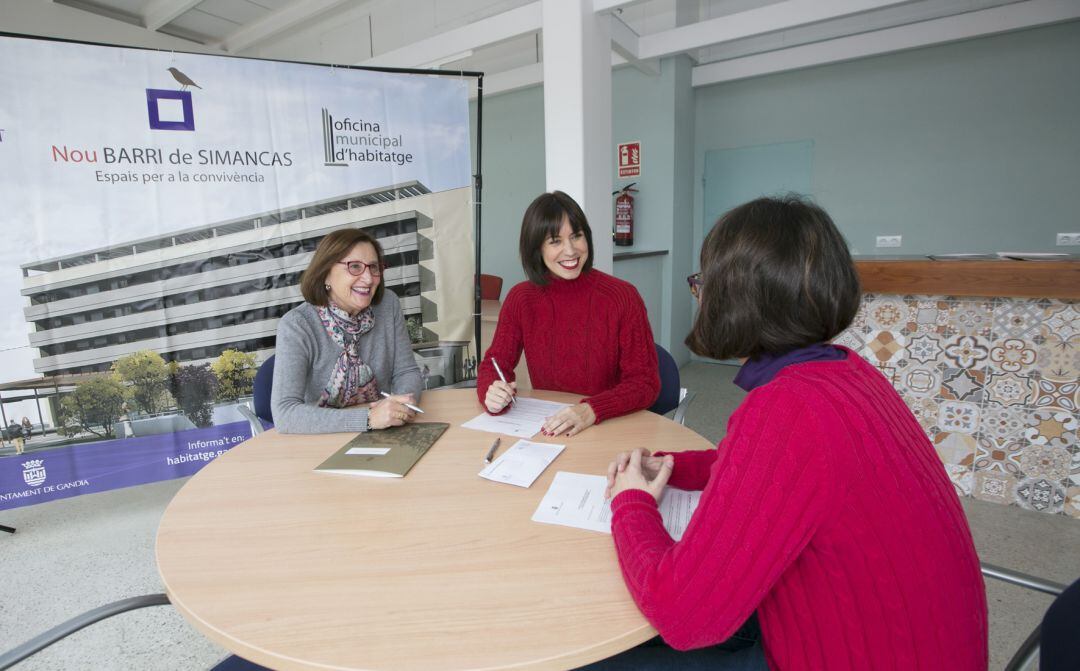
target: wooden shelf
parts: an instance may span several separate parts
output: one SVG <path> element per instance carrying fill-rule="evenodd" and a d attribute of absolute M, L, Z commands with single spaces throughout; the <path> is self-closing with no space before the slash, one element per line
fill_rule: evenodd
<path fill-rule="evenodd" d="M 1072 299 L 1080 299 L 1080 260 L 1019 261 L 1015 260 L 939 260 L 901 259 L 859 259 L 855 261 L 864 292 L 901 294 Z"/>

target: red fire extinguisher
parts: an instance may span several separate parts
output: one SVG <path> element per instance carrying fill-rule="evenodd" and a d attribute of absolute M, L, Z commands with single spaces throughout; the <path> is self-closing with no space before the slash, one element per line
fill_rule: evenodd
<path fill-rule="evenodd" d="M 634 228 L 634 197 L 630 194 L 638 191 L 632 188 L 636 183 L 632 183 L 612 193 L 617 196 L 615 200 L 615 208 L 614 223 L 615 227 L 614 242 L 615 246 L 629 246 L 633 244 Z"/>

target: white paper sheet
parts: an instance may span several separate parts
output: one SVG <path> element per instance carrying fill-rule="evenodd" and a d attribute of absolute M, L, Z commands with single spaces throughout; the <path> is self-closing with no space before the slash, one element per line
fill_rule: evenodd
<path fill-rule="evenodd" d="M 376 447 L 354 447 L 356 448 L 351 448 L 345 453 L 348 455 L 366 455 L 381 456 L 389 453 L 390 449 L 389 447 L 382 448 Z"/>
<path fill-rule="evenodd" d="M 606 476 L 588 475 L 565 472 L 557 472 L 552 484 L 531 519 L 537 522 L 567 526 L 601 532 L 610 533 L 611 525 L 611 513 L 610 502 L 604 500 Z M 659 506 L 665 528 L 675 541 L 681 539 L 700 500 L 701 491 L 685 491 L 668 487 L 661 498 Z"/>
<path fill-rule="evenodd" d="M 519 440 L 478 474 L 490 480 L 527 488 L 533 483 L 546 468 L 563 450 L 566 446 Z"/>
<path fill-rule="evenodd" d="M 529 398 L 518 397 L 507 412 L 500 415 L 490 415 L 485 412 L 464 423 L 461 427 L 477 430 L 503 434 L 524 438 L 530 438 L 538 433 L 547 418 L 570 404 L 566 404 Z"/>

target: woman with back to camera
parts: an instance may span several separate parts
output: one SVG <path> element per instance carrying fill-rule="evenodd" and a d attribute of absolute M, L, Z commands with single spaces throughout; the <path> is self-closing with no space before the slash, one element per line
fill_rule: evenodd
<path fill-rule="evenodd" d="M 860 301 L 858 279 L 844 240 L 825 211 L 795 197 L 755 200 L 724 214 L 705 240 L 701 253 L 701 273 L 688 278 L 701 306 L 686 345 L 700 356 L 744 359 L 734 382 L 749 393 L 729 421 L 726 435 L 715 450 L 652 455 L 645 449 L 620 454 L 609 468 L 613 537 L 623 577 L 638 606 L 670 646 L 642 646 L 594 666 L 598 668 L 693 668 L 696 662 L 715 669 L 927 669 L 985 671 L 988 663 L 986 599 L 978 560 L 960 501 L 932 445 L 889 381 L 853 351 L 828 343 L 852 322 Z M 675 542 L 663 528 L 656 504 L 665 485 L 704 492 L 682 540 Z M 762 646 L 729 654 L 709 647 L 726 638 L 755 610 L 762 630 Z"/>
<path fill-rule="evenodd" d="M 523 351 L 534 388 L 576 393 L 586 396 L 577 404 L 564 409 L 546 420 L 542 430 L 543 435 L 575 435 L 595 423 L 649 407 L 656 399 L 660 388 L 656 351 L 642 298 L 632 285 L 593 268 L 592 233 L 583 211 L 571 197 L 560 191 L 540 195 L 528 207 L 523 218 L 519 244 L 521 261 L 528 280 L 513 286 L 502 305 L 494 338 L 479 368 L 477 393 L 489 413 L 498 414 L 508 407 L 516 391 L 513 372 Z M 508 378 L 502 382 L 492 360 Z"/>
<path fill-rule="evenodd" d="M 397 295 L 384 289 L 383 272 L 386 267 L 381 246 L 371 235 L 360 229 L 341 229 L 323 237 L 300 281 L 305 302 L 290 311 L 279 321 L 271 403 L 276 428 L 283 433 L 355 432 L 401 425 L 415 417 L 408 405 L 419 401 L 422 384 Z M 385 399 L 380 392 L 392 394 Z"/>

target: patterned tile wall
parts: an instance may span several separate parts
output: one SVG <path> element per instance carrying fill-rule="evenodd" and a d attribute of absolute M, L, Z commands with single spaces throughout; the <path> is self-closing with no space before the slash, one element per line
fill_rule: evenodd
<path fill-rule="evenodd" d="M 1078 441 L 1080 390 L 1080 302 L 1042 299 L 964 298 L 867 294 L 852 326 L 834 341 L 852 348 L 879 369 L 892 382 L 930 437 L 958 492 L 964 496 L 1080 519 L 1080 447 Z"/>

